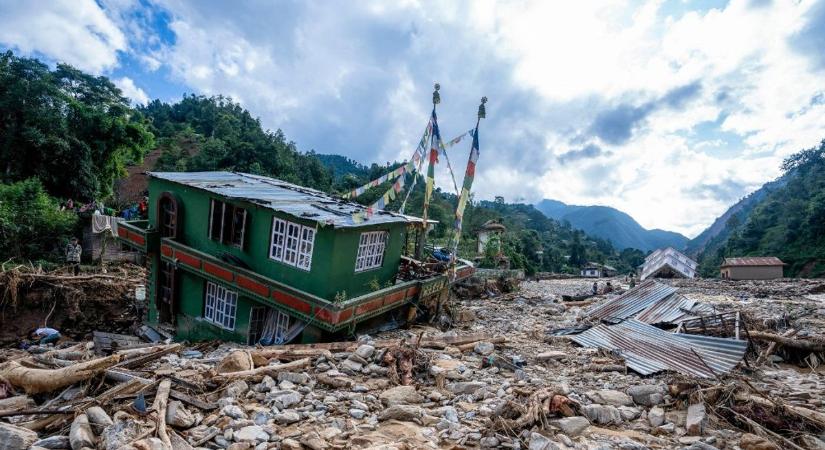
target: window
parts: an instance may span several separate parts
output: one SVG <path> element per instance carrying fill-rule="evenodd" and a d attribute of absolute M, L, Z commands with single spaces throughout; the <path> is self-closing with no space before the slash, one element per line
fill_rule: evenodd
<path fill-rule="evenodd" d="M 210 239 L 237 247 L 242 249 L 244 240 L 245 224 L 247 214 L 245 209 L 223 202 L 212 199 L 210 207 L 209 235 Z"/>
<path fill-rule="evenodd" d="M 290 222 L 274 217 L 273 222 L 270 254 L 270 258 L 277 261 L 309 271 L 311 267 L 312 255 L 316 230 L 313 228 Z"/>
<path fill-rule="evenodd" d="M 235 326 L 237 303 L 237 293 L 211 282 L 207 282 L 207 286 L 204 309 L 204 318 L 218 326 L 230 330 L 234 330 Z"/>
<path fill-rule="evenodd" d="M 359 246 L 356 260 L 355 271 L 358 272 L 380 267 L 382 263 L 388 236 L 388 232 L 385 231 L 363 232 L 360 237 Z"/>

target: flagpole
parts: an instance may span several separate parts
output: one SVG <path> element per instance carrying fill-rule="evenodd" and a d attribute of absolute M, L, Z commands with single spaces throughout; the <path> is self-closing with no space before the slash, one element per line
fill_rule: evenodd
<path fill-rule="evenodd" d="M 422 221 L 422 228 L 417 241 L 415 256 L 420 261 L 424 252 L 424 246 L 426 242 L 426 236 L 428 229 L 428 210 L 434 186 L 434 174 L 440 140 L 440 134 L 437 123 L 436 105 L 440 103 L 441 100 L 439 91 L 440 87 L 440 83 L 435 83 L 432 98 L 433 107 L 431 116 L 432 126 L 432 132 L 430 136 L 430 150 L 428 156 L 429 161 L 423 202 Z"/>

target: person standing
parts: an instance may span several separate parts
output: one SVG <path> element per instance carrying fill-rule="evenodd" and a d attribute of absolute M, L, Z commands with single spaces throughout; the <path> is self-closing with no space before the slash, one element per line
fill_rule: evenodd
<path fill-rule="evenodd" d="M 77 237 L 72 237 L 70 242 L 67 247 L 66 254 L 66 260 L 69 265 L 73 267 L 73 272 L 75 276 L 79 275 L 80 267 L 80 261 L 82 250 L 82 248 L 78 241 Z"/>

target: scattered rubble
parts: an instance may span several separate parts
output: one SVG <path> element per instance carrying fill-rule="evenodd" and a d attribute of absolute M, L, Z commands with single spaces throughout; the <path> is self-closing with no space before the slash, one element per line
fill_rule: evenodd
<path fill-rule="evenodd" d="M 424 326 L 359 337 L 357 341 L 258 348 L 219 343 L 139 345 L 109 349 L 110 355 L 97 355 L 91 342 L 67 342 L 0 351 L 0 449 L 229 449 L 233 450 L 378 448 L 385 449 L 451 448 L 587 449 L 606 448 L 638 449 L 651 448 L 712 449 L 821 448 L 825 429 L 825 383 L 820 346 L 822 330 L 805 326 L 822 320 L 825 312 L 817 282 L 780 297 L 767 283 L 672 281 L 683 295 L 724 312 L 739 311 L 743 324 L 740 342 L 749 342 L 739 365 L 723 371 L 710 361 L 702 374 L 676 370 L 656 371 L 644 376 L 626 365 L 625 353 L 577 345 L 571 338 L 581 334 L 559 335 L 548 332 L 568 328 L 572 334 L 601 325 L 587 314 L 617 295 L 596 295 L 584 303 L 562 299 L 592 292 L 592 280 L 561 279 L 522 283 L 521 291 L 459 300 L 452 308 L 475 317 L 446 332 Z M 771 311 L 783 311 L 776 323 L 769 323 Z"/>

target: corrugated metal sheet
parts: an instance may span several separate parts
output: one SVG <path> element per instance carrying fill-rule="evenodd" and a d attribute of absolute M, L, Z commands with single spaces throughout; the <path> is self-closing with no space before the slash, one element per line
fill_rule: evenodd
<path fill-rule="evenodd" d="M 700 303 L 695 300 L 685 297 L 678 293 L 674 293 L 669 296 L 653 304 L 636 316 L 636 319 L 647 324 L 658 324 L 671 323 L 675 324 L 685 320 L 701 316 L 713 311 L 712 307 Z"/>
<path fill-rule="evenodd" d="M 738 257 L 736 258 L 725 258 L 724 262 L 720 267 L 743 266 L 769 266 L 786 265 L 779 258 L 775 257 Z"/>
<path fill-rule="evenodd" d="M 654 280 L 649 280 L 613 299 L 605 303 L 594 308 L 588 312 L 588 317 L 611 322 L 617 322 L 635 315 L 654 304 L 676 292 L 676 288 L 660 283 Z"/>
<path fill-rule="evenodd" d="M 420 218 L 384 211 L 378 211 L 361 223 L 356 223 L 352 218 L 353 213 L 366 211 L 366 207 L 359 204 L 337 199 L 323 192 L 267 177 L 235 172 L 150 172 L 149 176 L 205 190 L 225 197 L 248 201 L 270 209 L 335 227 L 354 227 L 371 225 L 381 223 L 421 221 Z"/>
<path fill-rule="evenodd" d="M 687 256 L 669 246 L 668 248 L 656 251 L 647 257 L 642 267 L 641 280 L 645 280 L 661 272 L 669 269 L 674 274 L 688 278 L 694 278 L 698 264 Z"/>
<path fill-rule="evenodd" d="M 634 319 L 630 319 L 615 325 L 599 325 L 569 338 L 583 346 L 599 348 L 616 353 L 624 359 L 627 367 L 643 375 L 647 375 L 666 370 L 673 371 L 692 376 L 710 378 L 717 374 L 729 372 L 743 359 L 749 342 L 704 336 L 669 333 Z"/>

